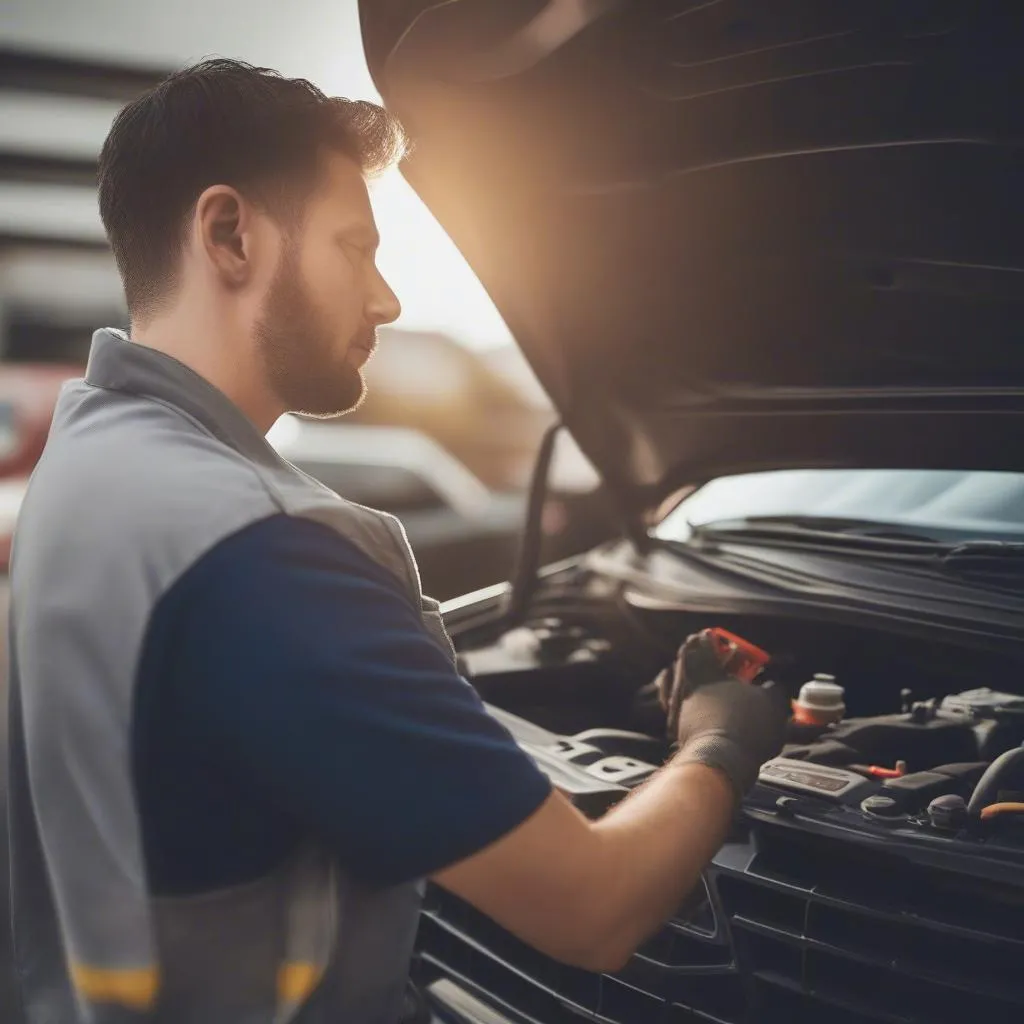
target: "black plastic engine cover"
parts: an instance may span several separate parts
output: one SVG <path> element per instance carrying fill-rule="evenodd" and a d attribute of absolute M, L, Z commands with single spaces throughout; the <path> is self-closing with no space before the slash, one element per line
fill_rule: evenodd
<path fill-rule="evenodd" d="M 936 717 L 924 722 L 915 722 L 907 713 L 863 719 L 851 719 L 823 732 L 817 740 L 787 745 L 784 754 L 787 758 L 837 766 L 868 762 L 875 764 L 893 765 L 898 759 L 906 761 L 911 770 L 926 769 L 938 764 L 953 762 L 970 762 L 978 759 L 978 740 L 973 722 L 962 718 Z"/>

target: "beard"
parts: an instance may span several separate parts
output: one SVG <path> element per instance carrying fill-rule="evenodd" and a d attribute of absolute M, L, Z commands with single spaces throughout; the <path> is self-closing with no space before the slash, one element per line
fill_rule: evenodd
<path fill-rule="evenodd" d="M 289 411 L 320 418 L 339 416 L 358 407 L 365 397 L 366 387 L 360 369 L 337 355 L 337 338 L 304 288 L 295 247 L 290 244 L 282 253 L 280 263 L 268 292 L 264 310 L 254 330 L 257 346 L 271 389 Z M 355 343 L 372 347 L 375 333 L 371 329 L 367 339 L 357 339 Z"/>

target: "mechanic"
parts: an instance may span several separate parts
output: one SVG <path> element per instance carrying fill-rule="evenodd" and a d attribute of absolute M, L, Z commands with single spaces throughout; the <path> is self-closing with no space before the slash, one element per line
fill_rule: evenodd
<path fill-rule="evenodd" d="M 684 685 L 692 643 L 662 679 L 665 702 L 677 724 L 678 754 L 654 778 L 599 822 L 587 821 L 548 781 L 458 675 L 436 603 L 424 597 L 402 529 L 393 518 L 346 502 L 278 458 L 263 436 L 286 410 L 331 417 L 357 406 L 377 327 L 397 318 L 400 304 L 374 265 L 378 241 L 366 181 L 401 155 L 403 132 L 385 111 L 369 103 L 328 98 L 308 83 L 232 61 L 214 59 L 175 74 L 117 116 L 99 158 L 99 207 L 125 288 L 131 328 L 96 332 L 84 380 L 66 385 L 18 524 L 12 572 L 10 805 L 16 959 L 29 1023 L 164 1021 L 180 1024 L 368 1024 L 399 1019 L 423 879 L 432 878 L 544 953 L 587 969 L 614 970 L 678 907 L 721 842 L 739 799 L 781 744 L 784 706 L 771 691 L 719 674 L 691 693 Z"/>

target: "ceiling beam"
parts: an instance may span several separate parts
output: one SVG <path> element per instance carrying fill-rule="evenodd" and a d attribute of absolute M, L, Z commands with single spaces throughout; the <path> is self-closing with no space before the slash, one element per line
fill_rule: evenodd
<path fill-rule="evenodd" d="M 0 182 L 12 182 L 96 187 L 97 182 L 97 164 L 94 159 L 40 155 L 0 150 Z"/>
<path fill-rule="evenodd" d="M 6 252 L 17 249 L 25 249 L 39 251 L 48 251 L 94 253 L 110 253 L 109 246 L 105 240 L 80 237 L 68 237 L 6 231 L 0 230 L 0 252 Z"/>
<path fill-rule="evenodd" d="M 0 89 L 114 100 L 125 102 L 132 100 L 164 79 L 170 70 L 98 61 L 18 49 L 0 45 Z"/>

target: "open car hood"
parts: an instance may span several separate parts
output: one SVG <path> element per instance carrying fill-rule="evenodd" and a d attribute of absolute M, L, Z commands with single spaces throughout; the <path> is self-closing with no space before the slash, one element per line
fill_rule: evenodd
<path fill-rule="evenodd" d="M 361 17 L 369 66 L 384 100 L 406 124 L 415 145 L 402 170 L 475 269 L 577 440 L 634 519 L 649 518 L 670 493 L 718 474 L 784 467 L 846 466 L 1024 470 L 1024 174 L 1022 80 L 1024 33 L 1017 0 L 781 0 L 772 4 L 735 0 L 362 0 Z"/>

